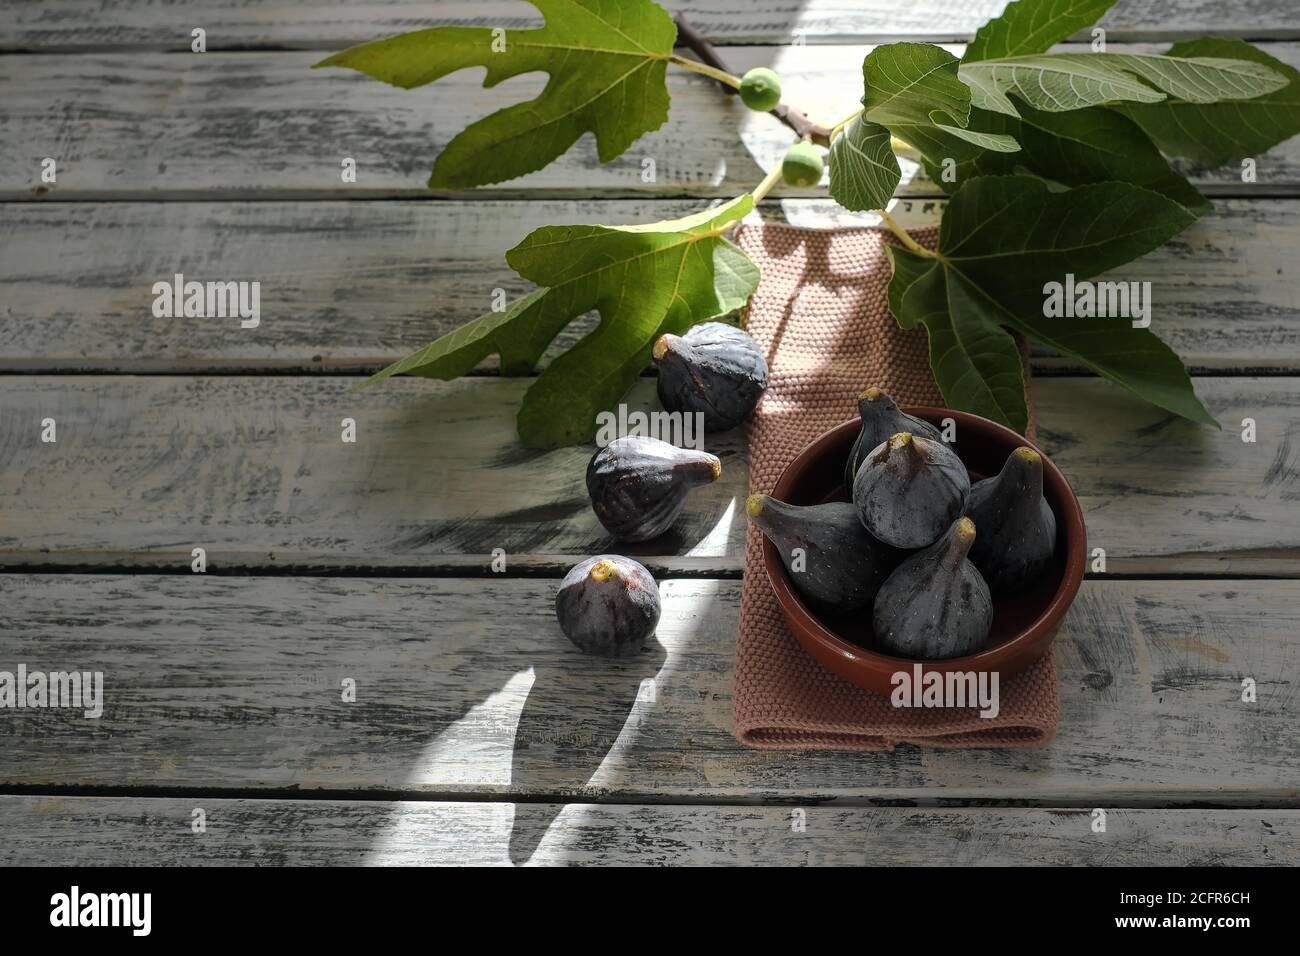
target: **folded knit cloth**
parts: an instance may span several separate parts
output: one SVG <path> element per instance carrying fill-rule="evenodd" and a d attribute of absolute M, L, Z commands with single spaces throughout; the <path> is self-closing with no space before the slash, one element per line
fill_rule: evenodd
<path fill-rule="evenodd" d="M 870 228 L 808 229 L 781 224 L 744 224 L 737 229 L 736 243 L 762 268 L 762 281 L 748 308 L 747 328 L 767 356 L 771 382 L 747 429 L 751 493 L 770 493 L 784 467 L 815 437 L 856 415 L 856 395 L 867 386 L 879 386 L 902 405 L 942 406 L 942 399 L 929 367 L 927 334 L 921 329 L 901 330 L 889 311 L 886 294 L 891 270 L 883 245 L 896 242 L 891 234 Z M 751 524 L 747 533 L 745 569 L 733 688 L 734 731 L 741 743 L 758 748 L 882 751 L 904 742 L 938 748 L 1024 748 L 1045 746 L 1054 738 L 1059 716 L 1057 675 L 1051 651 L 1024 672 L 1001 680 L 999 716 L 981 719 L 976 708 L 949 709 L 895 708 L 887 696 L 858 688 L 825 669 L 802 649 L 785 625 L 762 564 L 762 534 Z M 918 242 L 933 249 L 937 228 L 913 232 Z M 1031 404 L 1029 435 L 1035 430 Z"/>

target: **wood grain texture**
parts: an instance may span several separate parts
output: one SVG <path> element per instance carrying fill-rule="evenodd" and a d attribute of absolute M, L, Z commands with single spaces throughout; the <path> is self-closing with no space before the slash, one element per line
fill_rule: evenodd
<path fill-rule="evenodd" d="M 0 232 L 0 283 L 6 306 L 0 313 L 0 336 L 5 342 L 0 371 L 51 371 L 375 370 L 491 309 L 496 288 L 514 299 L 534 288 L 507 267 L 504 255 L 532 230 L 549 223 L 603 222 L 628 224 L 674 218 L 702 209 L 702 200 L 637 200 L 461 202 L 305 203 L 298 202 L 45 204 L 8 205 Z M 190 278 L 259 281 L 263 322 L 257 329 L 243 330 L 238 320 L 159 319 L 152 316 L 153 283 L 172 280 L 178 270 Z M 798 222 L 831 221 L 832 202 L 767 203 L 763 215 Z M 562 332 L 547 357 L 572 344 L 596 326 L 593 312 Z M 937 204 L 914 202 L 899 217 L 913 227 L 937 222 Z M 1300 336 L 1294 354 L 1300 367 Z"/>
<path fill-rule="evenodd" d="M 207 28 L 209 49 L 319 45 L 343 46 L 425 26 L 448 24 L 521 28 L 539 24 L 535 9 L 505 0 L 437 0 L 433 2 L 358 2 L 354 0 L 185 0 L 124 6 L 107 0 L 4 0 L 0 5 L 0 20 L 8 26 L 0 37 L 0 49 L 98 49 L 128 45 L 134 48 L 188 50 L 190 29 L 198 25 Z M 823 42 L 859 42 L 864 39 L 964 39 L 1005 7 L 1003 0 L 958 3 L 952 0 L 768 0 L 758 5 L 749 0 L 675 0 L 667 7 L 688 14 L 692 22 L 716 43 L 788 43 L 796 33 Z M 1300 36 L 1300 14 L 1278 0 L 1242 0 L 1228 7 L 1218 0 L 1120 0 L 1100 22 L 1114 38 L 1159 38 L 1207 34 L 1239 36 Z"/>
<path fill-rule="evenodd" d="M 0 846 L 0 865 L 50 866 L 559 865 L 607 866 L 718 865 L 746 866 L 861 865 L 1280 866 L 1300 863 L 1300 813 L 1293 811 L 1224 810 L 1109 810 L 1104 833 L 1092 833 L 1089 809 L 978 809 L 694 806 L 550 805 L 495 803 L 35 797 L 0 797 L 0 825 L 7 838 Z M 206 831 L 195 835 L 190 826 L 195 808 L 204 810 Z"/>
<path fill-rule="evenodd" d="M 490 309 L 495 288 L 514 298 L 533 288 L 508 268 L 503 255 L 531 230 L 548 223 L 604 222 L 643 223 L 685 215 L 701 207 L 700 200 L 634 200 L 461 202 L 369 202 L 68 203 L 7 205 L 0 223 L 1 372 L 174 372 L 285 370 L 373 371 Z M 1195 371 L 1300 370 L 1300 275 L 1293 251 L 1300 246 L 1300 201 L 1222 199 L 1216 213 L 1149 256 L 1115 271 L 1114 276 L 1152 283 L 1154 328 Z M 154 318 L 152 286 L 180 271 L 189 279 L 260 281 L 262 321 L 257 329 L 241 330 L 238 320 Z M 827 200 L 787 200 L 763 204 L 761 217 L 808 227 L 862 222 Z M 897 217 L 909 227 L 935 223 L 943 205 L 938 201 L 900 201 Z M 559 336 L 548 357 L 593 329 L 595 314 L 578 319 Z M 1077 365 L 1039 349 L 1034 362 L 1039 370 L 1079 369 Z"/>
<path fill-rule="evenodd" d="M 191 548 L 204 546 L 212 569 L 416 569 L 487 573 L 493 550 L 545 557 L 555 568 L 571 557 L 616 549 L 590 510 L 583 478 L 591 446 L 544 453 L 526 450 L 514 438 L 514 414 L 530 380 L 477 377 L 445 383 L 400 379 L 354 394 L 355 379 L 336 377 L 8 377 L 0 379 L 0 567 L 189 567 Z M 1221 433 L 1176 419 L 1098 379 L 1050 378 L 1034 383 L 1041 443 L 1074 484 L 1086 512 L 1090 546 L 1105 548 L 1109 572 L 1300 574 L 1300 527 L 1293 518 L 1300 489 L 1300 378 L 1210 378 L 1196 382 L 1203 400 L 1226 426 Z M 737 573 L 741 564 L 748 482 L 743 436 L 736 431 L 705 443 L 724 462 L 721 480 L 692 492 L 682 519 L 665 537 L 624 549 L 661 569 L 661 557 L 693 559 L 675 569 Z M 657 408 L 652 380 L 641 380 L 628 398 L 631 408 Z M 357 421 L 357 444 L 342 443 L 340 423 L 347 416 Z M 56 419 L 58 443 L 40 442 L 41 421 Z M 1239 422 L 1256 419 L 1257 443 L 1242 443 Z"/>
<path fill-rule="evenodd" d="M 205 546 L 213 568 L 307 566 L 342 568 L 390 564 L 428 568 L 440 554 L 478 554 L 484 572 L 498 547 L 513 555 L 604 550 L 614 546 L 591 511 L 583 476 L 595 446 L 577 446 L 542 454 L 517 444 L 514 419 L 529 379 L 468 378 L 445 384 L 406 379 L 353 394 L 356 379 L 251 377 L 178 378 L 96 377 L 47 378 L 20 376 L 0 379 L 0 496 L 6 503 L 0 546 L 9 561 L 100 563 L 112 552 L 152 551 L 166 566 L 188 568 L 192 547 Z M 705 442 L 724 466 L 720 481 L 694 490 L 675 528 L 657 540 L 624 549 L 630 554 L 732 558 L 743 551 L 743 500 L 748 478 L 743 435 L 738 431 Z M 639 409 L 659 408 L 652 380 L 642 380 L 628 403 Z M 39 422 L 48 415 L 58 422 L 58 444 L 39 442 Z M 354 445 L 341 441 L 341 421 L 355 418 L 358 440 Z"/>
<path fill-rule="evenodd" d="M 583 656 L 560 635 L 553 616 L 554 580 L 424 580 L 184 576 L 0 575 L 0 659 L 6 668 L 102 670 L 105 706 L 99 720 L 68 710 L 10 710 L 0 722 L 0 787 L 190 788 L 216 798 L 258 788 L 456 799 L 464 793 L 554 801 L 632 802 L 915 801 L 927 802 L 1010 801 L 1047 806 L 1176 806 L 1193 802 L 1300 809 L 1300 723 L 1294 719 L 1300 660 L 1300 582 L 1086 582 L 1056 641 L 1063 711 L 1058 737 L 1045 751 L 937 751 L 903 747 L 889 755 L 744 750 L 731 735 L 731 675 L 740 596 L 739 581 L 661 581 L 664 609 L 656 637 L 640 656 L 618 662 Z M 1244 677 L 1257 681 L 1258 702 L 1240 701 Z M 343 679 L 356 680 L 357 702 L 341 702 Z"/>
<path fill-rule="evenodd" d="M 0 115 L 0 200 L 431 197 L 425 185 L 435 157 L 459 131 L 488 113 L 534 97 L 546 82 L 543 74 L 529 74 L 487 90 L 481 88 L 482 69 L 459 71 L 432 86 L 406 92 L 343 69 L 312 70 L 320 51 L 186 55 L 112 52 L 80 56 L 42 55 L 0 57 L 0 84 L 6 91 L 6 108 Z M 673 105 L 668 122 L 607 165 L 598 164 L 593 137 L 585 135 L 559 160 L 537 173 L 473 192 L 478 196 L 508 197 L 683 196 L 729 198 L 753 187 L 792 143 L 792 133 L 771 115 L 753 113 L 703 76 L 675 70 L 668 75 Z M 790 46 L 778 49 L 751 47 L 727 50 L 728 64 L 739 73 L 755 65 L 774 65 L 782 74 L 786 102 L 800 105 L 828 123 L 851 113 L 861 96 L 863 47 Z M 1300 189 L 1300 141 L 1293 138 L 1258 159 L 1258 183 L 1243 185 L 1239 165 L 1188 171 L 1211 194 L 1296 194 Z M 901 194 L 936 195 L 940 192 L 908 162 Z M 1271 54 L 1300 66 L 1300 44 L 1268 43 Z M 58 160 L 58 180 L 51 186 L 40 182 L 42 157 Z M 340 164 L 345 156 L 357 160 L 357 183 L 343 183 Z M 643 179 L 643 160 L 655 160 L 653 181 Z M 785 195 L 825 195 L 820 189 L 785 190 Z M 1113 45 L 1111 51 L 1149 49 Z"/>

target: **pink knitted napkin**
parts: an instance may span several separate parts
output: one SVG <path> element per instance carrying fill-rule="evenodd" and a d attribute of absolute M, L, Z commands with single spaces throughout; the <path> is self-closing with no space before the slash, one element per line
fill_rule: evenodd
<path fill-rule="evenodd" d="M 883 245 L 895 238 L 875 229 L 805 229 L 782 224 L 741 225 L 736 237 L 739 246 L 762 268 L 762 281 L 749 306 L 747 329 L 767 355 L 771 382 L 748 427 L 751 493 L 770 493 L 786 464 L 815 437 L 856 414 L 856 395 L 867 386 L 879 386 L 903 405 L 943 405 L 929 368 L 926 332 L 900 330 L 888 308 L 886 292 L 891 270 Z M 746 561 L 733 690 L 735 733 L 740 742 L 755 748 L 794 749 L 892 750 L 899 742 L 939 748 L 1022 748 L 1046 746 L 1053 739 L 1060 712 L 1054 659 L 1051 651 L 1026 671 L 1001 681 L 999 715 L 982 719 L 976 709 L 902 709 L 893 707 L 887 696 L 863 690 L 830 673 L 806 653 L 787 630 L 763 568 L 760 533 L 751 525 L 747 533 Z M 913 233 L 921 244 L 933 247 L 938 231 L 932 228 Z"/>

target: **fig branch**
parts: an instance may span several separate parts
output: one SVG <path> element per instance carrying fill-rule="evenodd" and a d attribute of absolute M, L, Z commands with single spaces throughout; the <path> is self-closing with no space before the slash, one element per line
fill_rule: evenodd
<path fill-rule="evenodd" d="M 672 16 L 677 27 L 679 40 L 698 57 L 698 61 L 675 55 L 670 60 L 673 64 L 715 79 L 730 96 L 740 93 L 744 81 L 730 70 L 709 41 L 693 27 L 683 14 L 677 13 Z M 803 111 L 779 102 L 769 111 L 796 133 L 802 143 L 813 143 L 828 148 L 835 137 L 862 112 L 861 106 L 829 129 L 809 119 Z M 886 210 L 876 210 L 884 224 L 906 248 L 921 255 L 932 256 L 931 252 L 918 244 L 912 238 Z M 782 165 L 776 165 L 752 191 L 751 195 L 755 204 L 763 199 L 782 178 Z M 910 150 L 908 144 L 891 136 L 891 146 L 895 151 Z"/>
<path fill-rule="evenodd" d="M 682 13 L 676 13 L 673 18 L 677 27 L 679 40 L 698 57 L 699 62 L 674 55 L 670 61 L 676 65 L 713 78 L 721 83 L 726 92 L 734 95 L 739 89 L 741 81 L 727 66 L 710 42 L 698 32 Z M 779 103 L 770 112 L 791 129 L 802 139 L 807 138 L 818 145 L 828 147 L 830 142 L 830 130 L 811 120 L 802 110 Z"/>

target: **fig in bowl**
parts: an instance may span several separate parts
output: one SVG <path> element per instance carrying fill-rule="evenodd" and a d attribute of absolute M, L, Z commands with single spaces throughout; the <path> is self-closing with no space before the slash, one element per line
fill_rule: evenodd
<path fill-rule="evenodd" d="M 889 695 L 895 674 L 920 666 L 924 672 L 999 672 L 1003 680 L 1035 663 L 1047 650 L 1081 584 L 1086 562 L 1086 533 L 1080 505 L 1066 478 L 1042 451 L 1015 431 L 973 414 L 941 408 L 909 407 L 900 412 L 942 431 L 946 419 L 952 422 L 944 454 L 926 446 L 926 468 L 909 461 L 925 479 L 926 492 L 943 500 L 920 503 L 889 473 L 872 482 L 857 483 L 864 473 L 846 467 L 864 430 L 859 417 L 829 430 L 801 451 L 782 472 L 770 497 L 794 508 L 853 501 L 861 514 L 869 493 L 879 502 L 893 497 L 921 516 L 925 528 L 912 533 L 896 567 L 880 586 L 873 606 L 846 611 L 810 599 L 797 587 L 777 546 L 769 537 L 763 541 L 763 564 L 782 613 L 795 638 L 821 665 L 862 688 Z M 888 536 L 917 523 L 914 515 L 901 524 L 882 521 L 879 528 Z M 914 454 L 917 428 L 908 440 L 897 440 L 895 450 Z M 859 448 L 855 452 L 864 466 L 876 449 Z M 854 474 L 856 489 L 845 486 L 846 473 Z M 940 533 L 930 535 L 940 516 L 945 522 Z M 956 474 L 954 458 L 967 470 L 963 477 Z M 985 588 L 985 570 L 998 584 Z M 960 513 L 948 514 L 959 499 Z"/>

